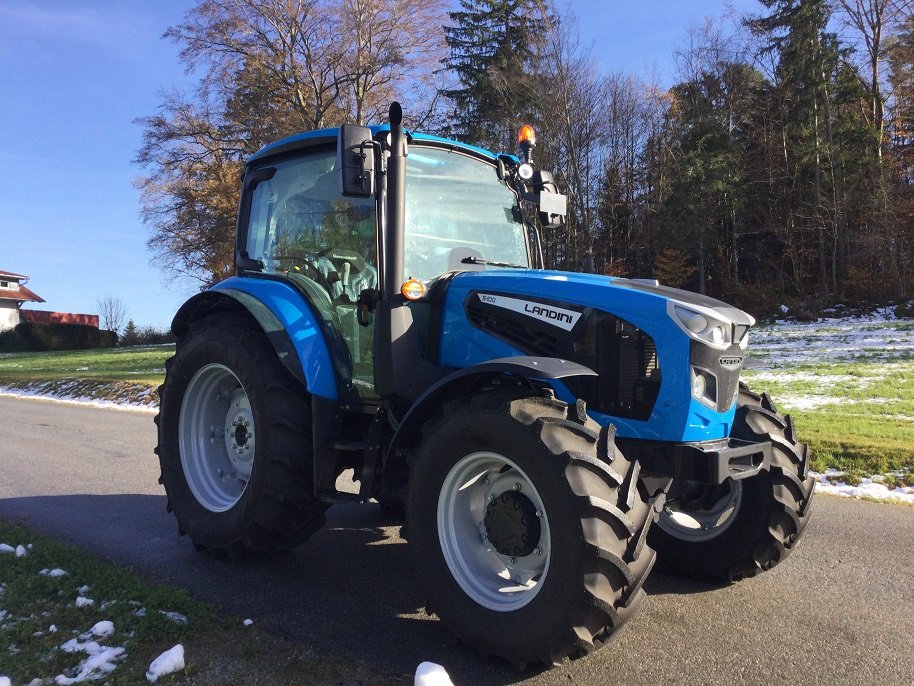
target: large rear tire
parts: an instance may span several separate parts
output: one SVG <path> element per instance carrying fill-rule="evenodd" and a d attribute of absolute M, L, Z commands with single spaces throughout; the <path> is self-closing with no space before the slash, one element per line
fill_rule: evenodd
<path fill-rule="evenodd" d="M 754 576 L 773 567 L 784 559 L 797 544 L 809 520 L 815 480 L 808 475 L 809 450 L 806 444 L 797 441 L 791 419 L 778 413 L 768 396 L 755 394 L 741 383 L 732 437 L 755 442 L 771 441 L 772 461 L 769 470 L 744 480 L 728 480 L 718 487 L 692 482 L 673 481 L 667 499 L 649 539 L 658 556 L 658 568 L 691 576 L 731 581 Z"/>
<path fill-rule="evenodd" d="M 552 398 L 534 397 L 516 399 L 502 393 L 490 393 L 449 403 L 425 428 L 422 442 L 411 459 L 407 507 L 409 543 L 418 577 L 426 592 L 429 608 L 459 637 L 485 654 L 500 655 L 522 669 L 528 662 L 556 663 L 566 656 L 574 658 L 589 653 L 606 641 L 635 611 L 645 597 L 642 586 L 655 560 L 654 552 L 645 543 L 654 513 L 636 464 L 625 459 L 614 446 L 614 429 L 602 428 L 585 414 L 583 402 L 572 408 Z"/>
<path fill-rule="evenodd" d="M 178 341 L 176 355 L 167 362 L 165 383 L 160 388 L 160 414 L 156 417 L 161 478 L 168 498 L 168 509 L 176 515 L 180 534 L 188 534 L 198 549 L 210 553 L 235 557 L 250 553 L 275 553 L 302 542 L 321 526 L 327 505 L 317 500 L 313 493 L 310 397 L 282 367 L 265 335 L 251 320 L 235 315 L 213 315 L 193 324 L 188 335 Z"/>

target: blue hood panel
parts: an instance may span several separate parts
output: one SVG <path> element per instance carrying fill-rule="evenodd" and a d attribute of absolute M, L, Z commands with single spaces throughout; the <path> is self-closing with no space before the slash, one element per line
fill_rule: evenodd
<path fill-rule="evenodd" d="M 503 296 L 538 319 L 560 318 L 556 326 L 570 327 L 591 310 L 604 311 L 626 320 L 640 329 L 654 340 L 662 376 L 660 391 L 650 419 L 642 421 L 591 413 L 602 424 L 615 423 L 619 436 L 669 441 L 699 441 L 728 437 L 735 410 L 719 413 L 695 401 L 691 395 L 690 362 L 690 339 L 671 319 L 667 312 L 667 303 L 671 299 L 735 313 L 740 311 L 722 302 L 687 292 L 609 276 L 537 270 L 504 269 L 460 273 L 452 279 L 446 295 L 439 351 L 441 364 L 455 368 L 462 368 L 494 358 L 526 354 L 469 323 L 465 307 L 468 300 L 486 295 Z M 547 301 L 557 309 L 538 310 L 535 303 L 524 305 L 525 298 L 537 301 Z M 565 386 L 556 385 L 556 393 L 565 401 L 575 400 Z"/>

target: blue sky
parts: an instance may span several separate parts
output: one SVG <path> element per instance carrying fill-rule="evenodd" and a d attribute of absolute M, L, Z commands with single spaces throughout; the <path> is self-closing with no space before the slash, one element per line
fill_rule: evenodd
<path fill-rule="evenodd" d="M 142 171 L 131 162 L 142 140 L 135 118 L 155 113 L 164 91 L 188 88 L 191 82 L 177 61 L 177 46 L 160 38 L 165 29 L 181 19 L 194 2 L 187 0 L 1 0 L 0 5 L 0 249 L 0 269 L 30 276 L 29 287 L 48 302 L 34 308 L 95 314 L 99 297 L 118 296 L 137 325 L 167 326 L 180 304 L 196 290 L 194 284 L 175 282 L 151 263 L 145 244 L 149 233 L 139 218 L 139 196 L 132 182 Z M 655 75 L 661 85 L 670 86 L 674 78 L 673 51 L 684 43 L 688 29 L 702 24 L 704 16 L 719 18 L 730 3 L 739 11 L 759 12 L 762 6 L 755 0 L 572 0 L 569 4 L 580 23 L 582 40 L 607 71 L 627 71 L 642 76 Z"/>

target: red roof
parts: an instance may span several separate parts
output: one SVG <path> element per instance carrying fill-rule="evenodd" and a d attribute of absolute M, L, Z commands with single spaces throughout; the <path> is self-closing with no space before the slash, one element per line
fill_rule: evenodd
<path fill-rule="evenodd" d="M 14 290 L 0 289 L 0 300 L 11 300 L 25 302 L 45 302 L 45 300 L 26 287 L 20 284 L 18 290 Z M 4 273 L 0 272 L 0 276 Z"/>
<path fill-rule="evenodd" d="M 4 271 L 5 270 L 0 270 L 0 278 L 24 279 L 28 278 L 24 275 L 22 275 Z"/>

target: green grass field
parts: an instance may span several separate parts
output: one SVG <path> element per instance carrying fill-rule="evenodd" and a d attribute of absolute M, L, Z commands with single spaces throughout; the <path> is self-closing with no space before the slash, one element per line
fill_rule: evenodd
<path fill-rule="evenodd" d="M 7 383 L 37 380 L 46 381 L 56 381 L 76 378 L 96 381 L 137 383 L 155 386 L 160 384 L 164 375 L 164 361 L 174 354 L 174 345 L 128 347 L 101 350 L 0 354 L 0 383 Z"/>
<path fill-rule="evenodd" d="M 743 380 L 756 390 L 768 392 L 780 410 L 793 416 L 799 436 L 813 448 L 813 469 L 822 472 L 829 467 L 844 472 L 851 483 L 863 476 L 885 475 L 888 482 L 914 485 L 914 323 L 909 320 L 894 321 L 841 319 L 819 323 L 760 326 L 750 334 L 750 358 L 755 364 L 743 373 Z"/>

